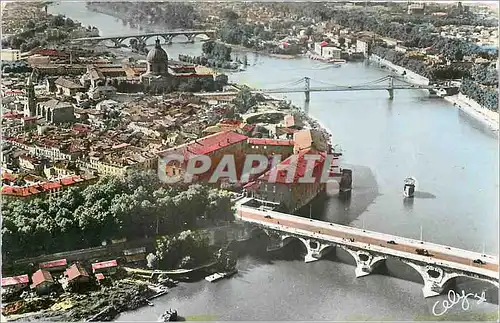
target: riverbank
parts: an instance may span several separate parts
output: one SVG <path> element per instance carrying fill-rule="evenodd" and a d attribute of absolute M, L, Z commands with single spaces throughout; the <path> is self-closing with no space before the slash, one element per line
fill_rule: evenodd
<path fill-rule="evenodd" d="M 458 107 L 458 109 L 482 124 L 485 128 L 489 130 L 498 136 L 499 134 L 499 115 L 498 113 L 482 107 L 478 103 L 462 94 L 463 93 L 458 93 L 460 94 L 443 97 L 447 101 Z"/>
<path fill-rule="evenodd" d="M 499 129 L 499 114 L 482 106 L 475 101 L 467 97 L 461 93 L 460 94 L 442 97 L 447 101 L 451 103 L 467 115 L 479 122 L 489 130 L 498 135 Z M 386 67 L 393 72 L 401 75 L 405 74 L 404 78 L 412 83 L 420 85 L 429 85 L 430 80 L 401 66 L 396 65 L 391 62 L 381 58 L 379 56 L 372 54 L 369 59 L 370 61 L 382 66 Z"/>

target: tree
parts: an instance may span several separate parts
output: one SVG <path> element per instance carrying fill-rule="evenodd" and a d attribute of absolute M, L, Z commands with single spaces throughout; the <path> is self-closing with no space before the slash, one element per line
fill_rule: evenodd
<path fill-rule="evenodd" d="M 226 86 L 228 84 L 228 80 L 229 80 L 227 75 L 223 74 L 218 74 L 215 78 L 215 86 L 217 89 L 217 90 L 221 91 L 225 85 Z"/>
<path fill-rule="evenodd" d="M 343 47 L 345 46 L 346 40 L 344 37 L 339 37 L 338 41 L 340 46 Z"/>
<path fill-rule="evenodd" d="M 249 109 L 254 106 L 257 102 L 257 101 L 255 97 L 251 92 L 249 88 L 245 86 L 243 86 L 241 90 L 238 93 L 234 101 L 238 113 L 244 113 Z"/>
<path fill-rule="evenodd" d="M 50 22 L 51 26 L 58 27 L 64 26 L 66 22 L 65 17 L 61 15 L 57 15 L 52 17 Z"/>
<path fill-rule="evenodd" d="M 202 48 L 202 52 L 207 55 L 210 56 L 211 56 L 215 46 L 215 42 L 211 40 L 203 43 Z"/>
<path fill-rule="evenodd" d="M 235 12 L 231 10 L 224 10 L 224 11 L 221 16 L 224 19 L 231 22 L 234 22 L 239 19 L 239 15 Z"/>
<path fill-rule="evenodd" d="M 35 23 L 31 20 L 30 20 L 26 23 L 26 27 L 29 29 L 31 29 L 35 28 Z"/>
<path fill-rule="evenodd" d="M 20 49 L 20 47 L 25 41 L 25 40 L 16 36 L 14 36 L 10 38 L 10 47 L 13 49 Z"/>

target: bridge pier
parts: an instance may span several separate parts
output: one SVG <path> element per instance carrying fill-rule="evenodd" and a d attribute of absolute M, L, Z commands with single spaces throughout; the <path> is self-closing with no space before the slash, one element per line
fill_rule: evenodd
<path fill-rule="evenodd" d="M 171 35 L 162 35 L 163 39 L 164 37 L 165 43 L 165 44 L 169 45 L 173 44 L 172 43 L 173 36 Z"/>
<path fill-rule="evenodd" d="M 324 244 L 318 241 L 311 239 L 301 239 L 306 246 L 307 250 L 307 254 L 305 255 L 304 260 L 307 263 L 316 261 L 321 259 L 323 251 L 327 248 L 333 246 L 329 244 Z"/>
<path fill-rule="evenodd" d="M 188 39 L 187 42 L 190 43 L 194 43 L 194 39 L 196 35 L 192 34 L 188 35 L 186 35 L 187 39 Z"/>
<path fill-rule="evenodd" d="M 310 93 L 309 91 L 305 91 L 305 102 L 308 103 L 310 102 Z"/>
<path fill-rule="evenodd" d="M 371 274 L 378 264 L 382 261 L 387 259 L 387 256 L 379 255 L 374 255 L 369 252 L 365 250 L 353 250 L 345 246 L 341 246 L 341 248 L 348 252 L 348 253 L 352 255 L 356 262 L 356 267 L 355 272 L 356 278 L 362 277 Z"/>
<path fill-rule="evenodd" d="M 389 99 L 392 100 L 394 99 L 394 91 L 393 89 L 389 89 L 387 90 L 389 94 Z"/>
<path fill-rule="evenodd" d="M 440 295 L 444 291 L 445 285 L 450 279 L 461 276 L 460 274 L 456 273 L 449 273 L 438 267 L 429 265 L 421 265 L 408 261 L 402 260 L 411 267 L 415 269 L 420 274 L 424 281 L 424 285 L 422 289 L 424 298 L 427 298 Z"/>

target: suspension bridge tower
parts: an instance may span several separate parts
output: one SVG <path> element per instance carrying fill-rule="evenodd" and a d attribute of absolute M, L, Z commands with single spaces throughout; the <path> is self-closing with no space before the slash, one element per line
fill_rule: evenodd
<path fill-rule="evenodd" d="M 310 78 L 308 77 L 304 77 L 305 85 L 305 101 L 306 103 L 310 102 Z"/>
<path fill-rule="evenodd" d="M 389 76 L 388 81 L 389 79 L 389 86 L 387 90 L 389 93 L 389 99 L 392 100 L 394 99 L 394 81 L 393 76 Z"/>

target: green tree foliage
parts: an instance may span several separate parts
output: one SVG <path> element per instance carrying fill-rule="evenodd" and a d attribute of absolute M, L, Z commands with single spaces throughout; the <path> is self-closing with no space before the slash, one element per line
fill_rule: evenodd
<path fill-rule="evenodd" d="M 118 17 L 128 17 L 127 21 L 136 24 L 142 24 L 146 23 L 165 26 L 172 29 L 179 28 L 193 29 L 195 21 L 199 18 L 192 4 L 187 2 L 119 2 L 111 1 L 109 2 L 103 2 L 93 3 L 92 6 L 102 7 L 107 9 L 111 12 L 116 12 Z"/>
<path fill-rule="evenodd" d="M 95 184 L 83 189 L 74 188 L 68 190 L 59 198 L 54 200 L 36 199 L 29 201 L 13 200 L 2 204 L 2 236 L 3 246 L 7 259 L 17 258 L 97 246 L 104 240 L 119 238 L 137 239 L 160 234 L 173 234 L 198 227 L 201 220 L 205 223 L 231 220 L 231 200 L 225 192 L 199 185 L 193 185 L 185 189 L 174 187 L 163 187 L 153 173 L 132 173 L 122 177 L 103 177 Z"/>
<path fill-rule="evenodd" d="M 250 88 L 246 87 L 248 86 L 243 86 L 241 90 L 238 93 L 234 100 L 233 100 L 236 108 L 236 112 L 241 113 L 245 113 L 251 108 L 257 104 L 260 100 L 260 98 L 256 95 L 252 94 Z"/>
<path fill-rule="evenodd" d="M 191 267 L 195 264 L 203 263 L 209 260 L 211 256 L 207 251 L 209 244 L 209 239 L 198 232 L 187 230 L 175 235 L 163 237 L 157 240 L 156 255 L 160 268 L 172 269 Z"/>
<path fill-rule="evenodd" d="M 477 82 L 470 80 L 463 80 L 460 88 L 460 92 L 469 97 L 477 102 L 481 105 L 491 110 L 498 111 L 498 90 L 494 87 L 487 87 L 482 85 Z"/>
<path fill-rule="evenodd" d="M 224 74 L 218 74 L 215 78 L 215 86 L 216 90 L 220 91 L 224 88 L 223 87 L 227 85 L 229 80 L 228 76 Z"/>

